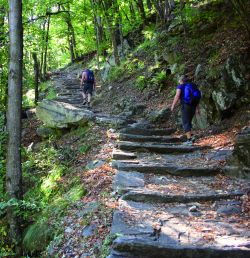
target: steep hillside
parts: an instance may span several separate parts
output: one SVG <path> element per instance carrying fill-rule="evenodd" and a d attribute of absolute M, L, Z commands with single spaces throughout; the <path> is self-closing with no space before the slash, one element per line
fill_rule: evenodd
<path fill-rule="evenodd" d="M 241 26 L 240 19 L 228 4 L 212 2 L 212 3 L 193 7 L 187 20 L 183 23 L 178 15 L 172 20 L 167 30 L 160 30 L 152 24 L 145 27 L 140 34 L 128 36 L 128 42 L 137 42 L 144 38 L 143 42 L 129 52 L 120 67 L 112 66 L 105 82 L 97 92 L 95 103 L 97 108 L 118 114 L 132 109 L 130 107 L 141 103 L 147 107 L 143 114 L 144 118 L 152 110 L 169 107 L 175 92 L 178 77 L 185 73 L 198 84 L 203 93 L 201 105 L 201 114 L 196 124 L 202 130 L 210 125 L 219 124 L 226 119 L 240 116 L 239 122 L 247 123 L 248 118 L 247 111 L 249 107 L 249 70 L 250 65 L 249 58 L 249 39 L 245 29 Z"/>

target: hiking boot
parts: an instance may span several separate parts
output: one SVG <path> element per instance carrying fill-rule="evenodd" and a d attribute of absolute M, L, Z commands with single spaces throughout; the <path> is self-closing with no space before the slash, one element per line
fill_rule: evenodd
<path fill-rule="evenodd" d="M 82 105 L 86 105 L 87 103 L 87 101 L 85 99 L 82 103 Z"/>
<path fill-rule="evenodd" d="M 91 107 L 90 102 L 87 102 L 87 107 L 90 108 Z"/>
<path fill-rule="evenodd" d="M 189 139 L 185 142 L 182 144 L 188 146 L 192 146 L 193 145 L 193 141 L 191 137 L 190 139 Z"/>

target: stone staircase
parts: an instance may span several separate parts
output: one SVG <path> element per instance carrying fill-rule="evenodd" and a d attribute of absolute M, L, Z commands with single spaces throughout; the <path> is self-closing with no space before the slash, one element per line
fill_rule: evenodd
<path fill-rule="evenodd" d="M 223 176 L 221 166 L 228 154 L 225 150 L 215 150 L 202 146 L 186 146 L 182 144 L 183 138 L 173 136 L 175 129 L 156 129 L 146 124 L 131 124 L 135 122 L 125 117 L 113 116 L 92 110 L 95 115 L 94 119 L 96 123 L 114 125 L 120 128 L 125 127 L 120 132 L 116 147 L 113 152 L 113 167 L 118 169 L 113 181 L 113 189 L 118 200 L 118 206 L 114 212 L 111 232 L 115 237 L 109 258 L 219 258 L 223 257 L 237 258 L 250 257 L 250 241 L 249 218 L 242 210 L 240 197 L 250 186 L 248 181 L 233 179 Z M 70 104 L 74 107 L 84 109 L 78 81 L 71 73 L 61 73 L 51 77 L 57 92 L 56 101 Z"/>
<path fill-rule="evenodd" d="M 162 129 L 142 128 L 130 126 L 121 130 L 116 148 L 113 152 L 113 167 L 118 170 L 113 182 L 113 189 L 118 199 L 118 207 L 114 212 L 111 233 L 117 238 L 113 241 L 112 250 L 108 258 L 162 258 L 203 258 L 207 257 L 216 258 L 223 257 L 242 258 L 250 257 L 250 243 L 249 218 L 241 212 L 241 205 L 240 198 L 243 194 L 244 190 L 249 188 L 249 183 L 243 180 L 226 178 L 221 172 L 221 165 L 228 152 L 199 146 L 186 146 L 182 144 L 182 139 L 171 135 L 175 131 L 171 129 Z"/>
<path fill-rule="evenodd" d="M 54 100 L 58 101 L 71 104 L 74 105 L 80 105 L 83 101 L 82 96 L 80 92 L 80 80 L 76 79 L 76 77 L 68 73 L 61 73 L 52 77 L 52 80 L 54 84 L 55 89 L 57 93 L 57 98 Z"/>

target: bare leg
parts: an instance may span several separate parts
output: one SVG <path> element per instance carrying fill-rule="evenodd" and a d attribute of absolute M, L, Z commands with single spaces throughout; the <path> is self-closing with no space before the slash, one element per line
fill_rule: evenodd
<path fill-rule="evenodd" d="M 88 94 L 88 103 L 90 103 L 91 99 L 91 94 Z"/>
<path fill-rule="evenodd" d="M 83 92 L 81 92 L 83 97 L 83 104 L 86 103 L 86 94 Z"/>

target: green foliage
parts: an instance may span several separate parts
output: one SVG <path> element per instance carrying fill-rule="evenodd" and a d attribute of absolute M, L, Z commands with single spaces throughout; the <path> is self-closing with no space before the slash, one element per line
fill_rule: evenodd
<path fill-rule="evenodd" d="M 109 255 L 111 246 L 113 242 L 118 236 L 117 234 L 109 234 L 104 240 L 102 244 L 101 253 L 101 258 L 105 258 Z"/>
<path fill-rule="evenodd" d="M 4 197 L 4 190 L 3 192 L 4 186 L 3 187 L 5 175 L 6 168 L 5 167 L 6 162 L 5 158 L 6 152 L 6 147 L 7 133 L 5 130 L 4 118 L 4 114 L 2 113 L 0 113 L 0 201 L 3 201 Z"/>
<path fill-rule="evenodd" d="M 50 241 L 53 237 L 53 231 L 47 220 L 46 219 L 44 220 L 38 221 L 34 224 L 28 227 L 27 231 L 23 240 L 23 242 L 24 248 L 31 253 L 35 251 L 41 251 L 45 249 Z"/>
<path fill-rule="evenodd" d="M 135 83 L 135 87 L 140 90 L 142 90 L 146 88 L 147 84 L 147 82 L 145 76 L 138 76 Z"/>
<path fill-rule="evenodd" d="M 127 78 L 128 78 L 144 69 L 145 65 L 144 61 L 140 60 L 137 58 L 131 58 L 133 57 L 129 58 L 126 61 L 122 62 L 120 66 L 116 66 L 112 67 L 109 73 L 108 80 L 108 81 L 112 81 L 121 80 Z"/>
<path fill-rule="evenodd" d="M 152 84 L 157 86 L 161 89 L 164 88 L 166 79 L 167 78 L 166 73 L 165 71 L 159 71 L 161 72 L 157 72 L 150 81 Z"/>
<path fill-rule="evenodd" d="M 55 99 L 57 97 L 57 93 L 56 93 L 55 89 L 51 88 L 49 88 L 46 98 L 46 99 L 51 100 Z"/>
<path fill-rule="evenodd" d="M 81 154 L 84 154 L 88 152 L 91 148 L 91 146 L 89 145 L 83 145 L 79 147 L 79 150 Z"/>

